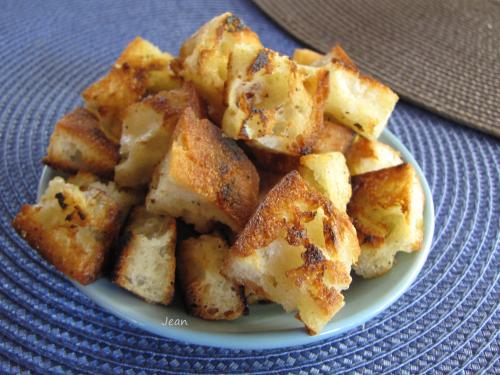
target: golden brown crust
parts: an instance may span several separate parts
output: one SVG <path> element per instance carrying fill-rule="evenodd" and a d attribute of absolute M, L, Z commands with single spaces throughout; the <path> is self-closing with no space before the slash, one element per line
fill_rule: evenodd
<path fill-rule="evenodd" d="M 174 142 L 172 148 L 170 166 L 170 174 L 176 183 L 199 194 L 211 202 L 215 202 L 218 207 L 235 221 L 239 228 L 243 227 L 257 204 L 259 184 L 259 177 L 256 169 L 244 153 L 237 145 L 235 141 L 224 136 L 221 130 L 207 120 L 198 120 L 191 109 L 187 109 L 179 120 L 173 136 Z"/>
<path fill-rule="evenodd" d="M 355 141 L 350 148 L 346 151 L 346 158 L 349 163 L 353 163 L 357 162 L 362 159 L 367 158 L 376 158 L 377 156 L 374 149 L 371 145 L 374 142 L 361 136 L 357 136 Z"/>
<path fill-rule="evenodd" d="M 377 170 L 391 167 L 397 165 L 402 164 L 403 162 L 398 151 L 397 151 L 388 145 L 374 140 L 370 140 L 358 135 L 347 150 L 345 154 L 346 159 L 351 175 L 356 175 Z"/>
<path fill-rule="evenodd" d="M 106 135 L 115 142 L 119 142 L 121 133 L 121 122 L 126 108 L 131 104 L 138 101 L 146 95 L 156 93 L 162 90 L 167 90 L 180 86 L 181 80 L 175 77 L 170 65 L 173 59 L 168 53 L 162 53 L 157 47 L 137 36 L 124 50 L 108 74 L 84 90 L 82 96 L 86 103 L 87 108 L 97 115 L 100 120 L 99 125 Z"/>
<path fill-rule="evenodd" d="M 236 45 L 243 44 L 248 47 L 253 46 L 258 49 L 262 47 L 259 37 L 237 17 L 228 12 L 211 20 L 204 25 L 182 44 L 179 53 L 179 57 L 173 66 L 176 72 L 187 80 L 193 81 L 197 89 L 209 105 L 209 116 L 216 124 L 220 124 L 225 108 L 223 100 L 224 85 L 227 78 L 227 69 L 229 54 Z"/>
<path fill-rule="evenodd" d="M 327 249 L 335 254 L 334 248 L 339 235 L 347 229 L 352 228 L 352 224 L 347 216 L 335 208 L 328 199 L 318 192 L 310 188 L 297 171 L 292 171 L 285 176 L 267 195 L 247 224 L 244 231 L 238 237 L 231 250 L 233 255 L 245 257 L 254 254 L 257 249 L 263 248 L 282 235 L 284 230 L 289 244 L 308 246 L 308 240 L 304 235 L 303 221 L 307 222 L 315 218 L 317 208 L 322 208 L 327 219 L 324 223 L 324 233 Z"/>
<path fill-rule="evenodd" d="M 233 320 L 242 315 L 246 310 L 244 291 L 240 286 L 225 279 L 221 273 L 222 263 L 229 251 L 228 244 L 217 234 L 202 236 L 198 238 L 189 238 L 181 243 L 177 254 L 178 264 L 178 279 L 184 293 L 184 302 L 189 313 L 207 320 Z"/>
<path fill-rule="evenodd" d="M 403 215 L 407 221 L 410 213 L 411 200 L 413 196 L 411 192 L 414 175 L 414 171 L 410 164 L 406 163 L 397 166 L 366 173 L 352 177 L 352 185 L 353 193 L 352 198 L 348 205 L 348 214 L 353 219 L 353 223 L 356 228 L 360 245 L 377 248 L 382 246 L 392 229 L 383 223 L 372 223 L 361 219 L 369 217 L 369 211 L 372 207 L 376 206 L 382 209 L 387 209 L 393 207 L 399 207 Z M 412 245 L 417 250 L 420 245 L 420 241 Z"/>
<path fill-rule="evenodd" d="M 110 246 L 119 231 L 118 220 L 119 210 L 116 204 L 102 192 L 94 190 L 85 195 L 91 200 L 97 200 L 106 207 L 103 211 L 86 210 L 73 203 L 71 196 L 63 191 L 58 192 L 54 197 L 58 201 L 59 207 L 58 219 L 51 215 L 49 224 L 44 216 L 44 206 L 39 204 L 35 205 L 24 205 L 14 219 L 12 225 L 21 236 L 48 261 L 60 271 L 84 285 L 89 284 L 96 280 L 100 273 L 104 261 Z M 88 228 L 93 236 L 98 240 L 91 243 L 82 243 L 78 233 L 83 228 Z"/>
<path fill-rule="evenodd" d="M 245 308 L 243 302 L 233 310 L 231 309 L 224 311 L 220 311 L 220 309 L 216 307 L 209 307 L 205 305 L 206 302 L 202 296 L 205 285 L 195 282 L 186 286 L 184 290 L 184 298 L 186 302 L 185 304 L 186 308 L 191 315 L 199 317 L 206 320 L 233 320 L 240 317 Z M 237 286 L 234 286 L 232 291 L 235 293 L 241 293 Z"/>
<path fill-rule="evenodd" d="M 113 177 L 114 167 L 118 162 L 119 158 L 118 145 L 109 140 L 99 128 L 97 118 L 88 111 L 82 108 L 77 108 L 76 110 L 64 116 L 55 126 L 49 145 L 47 152 L 47 156 L 43 159 L 44 163 L 56 169 L 71 173 L 82 171 L 90 172 L 108 178 Z M 73 147 L 65 147 L 65 149 L 70 148 L 76 153 L 73 155 L 68 155 L 61 150 L 61 145 L 71 143 Z"/>
<path fill-rule="evenodd" d="M 267 195 L 232 246 L 230 255 L 225 262 L 223 273 L 234 281 L 242 284 L 251 291 L 255 291 L 260 295 L 281 304 L 289 311 L 297 309 L 310 334 L 317 334 L 322 328 L 343 305 L 341 290 L 347 288 L 351 281 L 350 269 L 360 253 L 355 230 L 346 214 L 336 209 L 328 199 L 308 186 L 297 171 L 292 171 L 284 177 Z"/>
<path fill-rule="evenodd" d="M 310 148 L 314 133 L 323 126 L 324 105 L 328 94 L 328 81 L 329 73 L 327 69 L 299 66 L 289 58 L 269 49 L 251 50 L 241 47 L 233 50 L 229 60 L 228 75 L 225 91 L 225 98 L 227 105 L 223 120 L 223 129 L 230 137 L 252 142 L 252 146 L 292 155 L 301 155 L 307 152 Z"/>
<path fill-rule="evenodd" d="M 351 68 L 352 69 L 358 70 L 356 65 L 351 59 L 346 52 L 341 46 L 338 42 L 331 50 L 329 55 L 331 56 L 332 61 L 338 61 Z"/>
<path fill-rule="evenodd" d="M 157 94 L 147 97 L 140 102 L 133 104 L 126 109 L 122 126 L 123 130 L 120 145 L 120 162 L 115 168 L 115 180 L 120 186 L 136 187 L 145 185 L 149 183 L 156 167 L 161 161 L 169 149 L 175 127 L 185 108 L 190 107 L 198 118 L 202 118 L 206 116 L 205 106 L 191 83 L 186 82 L 182 88 L 166 91 L 162 91 Z"/>

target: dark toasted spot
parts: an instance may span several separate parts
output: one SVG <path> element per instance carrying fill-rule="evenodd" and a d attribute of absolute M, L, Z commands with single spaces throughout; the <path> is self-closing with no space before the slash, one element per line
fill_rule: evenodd
<path fill-rule="evenodd" d="M 317 264 L 325 260 L 325 259 L 322 252 L 318 247 L 313 244 L 307 244 L 306 246 L 306 250 L 302 255 L 302 257 L 304 261 L 306 266 L 313 265 Z"/>
<path fill-rule="evenodd" d="M 130 65 L 126 62 L 123 64 L 122 65 L 122 70 L 124 71 L 128 71 L 130 69 Z"/>
<path fill-rule="evenodd" d="M 304 146 L 302 147 L 301 147 L 299 151 L 300 155 L 308 155 L 308 154 L 312 153 L 313 150 L 311 146 Z"/>
<path fill-rule="evenodd" d="M 229 170 L 229 168 L 227 164 L 220 164 L 218 168 L 219 169 L 219 173 L 221 176 L 225 176 L 228 172 Z"/>
<path fill-rule="evenodd" d="M 81 210 L 79 206 L 75 206 L 75 209 L 77 214 L 81 220 L 85 220 L 86 216 Z"/>
<path fill-rule="evenodd" d="M 289 228 L 287 232 L 287 241 L 290 245 L 297 246 L 302 244 L 307 235 L 307 234 L 304 228 L 294 226 L 294 227 Z"/>
<path fill-rule="evenodd" d="M 225 200 L 229 198 L 230 195 L 232 190 L 232 186 L 230 184 L 226 184 L 224 185 L 223 185 L 220 191 L 220 193 L 221 197 Z"/>
<path fill-rule="evenodd" d="M 72 219 L 72 213 L 68 214 L 65 218 L 65 221 L 71 221 Z"/>
<path fill-rule="evenodd" d="M 69 206 L 65 203 L 65 197 L 63 193 L 61 192 L 59 192 L 55 194 L 55 198 L 57 199 L 59 205 L 63 210 Z"/>
<path fill-rule="evenodd" d="M 251 115 L 253 115 L 257 114 L 259 117 L 261 121 L 265 122 L 267 121 L 267 117 L 262 109 L 252 108 L 251 111 Z"/>
<path fill-rule="evenodd" d="M 241 31 L 247 29 L 247 27 L 243 21 L 236 16 L 232 15 L 231 15 L 226 18 L 227 31 L 230 32 L 236 32 Z"/>
<path fill-rule="evenodd" d="M 253 63 L 251 66 L 251 72 L 254 73 L 258 72 L 260 70 L 266 66 L 269 62 L 269 58 L 268 51 L 264 50 L 261 50 L 258 54 Z"/>
<path fill-rule="evenodd" d="M 354 123 L 353 125 L 360 130 L 363 130 L 363 127 L 358 123 Z"/>
<path fill-rule="evenodd" d="M 230 152 L 231 156 L 231 158 L 237 160 L 235 161 L 239 161 L 244 160 L 245 156 L 244 152 L 241 150 L 235 141 L 225 136 L 221 136 L 221 142 L 225 147 L 226 150 Z"/>

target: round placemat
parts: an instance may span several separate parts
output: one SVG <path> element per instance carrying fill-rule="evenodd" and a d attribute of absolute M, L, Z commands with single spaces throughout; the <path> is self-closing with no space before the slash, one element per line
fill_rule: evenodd
<path fill-rule="evenodd" d="M 209 1 L 167 1 L 103 3 L 98 1 L 74 2 L 45 1 L 40 3 L 3 1 L 0 16 L 0 123 L 1 176 L 0 279 L 0 373 L 109 373 L 240 373 L 245 372 L 348 373 L 447 373 L 463 370 L 472 373 L 498 370 L 499 289 L 500 183 L 499 171 L 500 143 L 492 137 L 454 124 L 403 102 L 398 104 L 389 126 L 415 156 L 431 185 L 436 211 L 436 229 L 431 253 L 420 275 L 408 292 L 386 311 L 366 324 L 338 337 L 307 346 L 265 351 L 235 351 L 186 344 L 154 336 L 105 312 L 82 294 L 24 243 L 11 227 L 10 222 L 23 203 L 34 202 L 44 154 L 50 134 L 57 119 L 81 103 L 79 92 L 106 71 L 128 41 L 139 34 L 175 54 L 180 43 L 204 21 L 228 9 L 239 15 L 260 35 L 265 45 L 289 54 L 299 44 L 276 26 L 249 2 Z"/>
<path fill-rule="evenodd" d="M 403 97 L 435 112 L 459 122 L 500 137 L 500 1 L 496 0 L 355 0 L 253 0 L 285 29 L 304 42 L 320 51 L 326 52 L 337 42 L 341 43 L 356 63 L 365 71 L 383 80 Z"/>

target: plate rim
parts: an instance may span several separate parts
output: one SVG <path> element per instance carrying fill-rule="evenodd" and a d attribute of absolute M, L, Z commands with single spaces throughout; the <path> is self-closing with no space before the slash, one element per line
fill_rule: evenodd
<path fill-rule="evenodd" d="M 159 323 L 147 323 L 135 314 L 125 312 L 123 308 L 109 302 L 103 292 L 89 286 L 82 285 L 75 281 L 68 278 L 74 286 L 100 307 L 112 314 L 150 333 L 166 338 L 180 341 L 184 343 L 229 349 L 252 350 L 273 349 L 305 345 L 314 343 L 337 336 L 363 324 L 377 316 L 397 301 L 411 286 L 421 271 L 430 252 L 435 228 L 435 216 L 433 199 L 431 190 L 423 172 L 416 160 L 403 143 L 389 129 L 384 129 L 380 138 L 393 145 L 401 154 L 404 161 L 410 163 L 415 169 L 424 191 L 425 200 L 424 207 L 424 236 L 421 249 L 417 252 L 409 254 L 417 258 L 410 272 L 405 275 L 403 283 L 394 294 L 374 303 L 369 311 L 354 315 L 346 319 L 347 323 L 339 327 L 325 327 L 324 331 L 314 336 L 308 335 L 303 328 L 282 332 L 259 332 L 253 333 L 231 332 L 209 332 L 192 330 L 188 327 L 181 327 L 169 326 L 168 330 L 158 328 Z M 37 187 L 37 198 L 38 202 L 47 182 L 47 177 L 50 172 L 50 167 L 44 166 Z M 328 325 L 334 324 L 331 321 Z"/>

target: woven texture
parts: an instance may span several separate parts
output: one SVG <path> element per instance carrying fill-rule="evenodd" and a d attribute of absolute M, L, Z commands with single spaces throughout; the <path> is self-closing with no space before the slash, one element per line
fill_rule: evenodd
<path fill-rule="evenodd" d="M 467 373 L 498 372 L 499 331 L 500 207 L 499 174 L 500 142 L 482 133 L 459 126 L 403 102 L 398 104 L 389 127 L 413 153 L 423 169 L 432 189 L 437 216 L 435 238 L 430 256 L 417 280 L 404 296 L 382 314 L 366 324 L 338 337 L 309 346 L 267 351 L 234 351 L 185 344 L 151 335 L 105 312 L 82 294 L 24 243 L 10 227 L 10 222 L 22 203 L 34 201 L 42 166 L 40 162 L 56 120 L 81 102 L 78 93 L 105 72 L 128 41 L 138 34 L 150 39 L 164 49 L 175 53 L 180 43 L 204 21 L 228 9 L 239 15 L 261 36 L 265 45 L 289 53 L 299 44 L 277 27 L 250 2 L 196 1 L 117 2 L 104 5 L 98 1 L 75 3 L 55 1 L 33 2 L 3 1 L 0 19 L 0 149 L 2 153 L 0 203 L 2 208 L 0 236 L 0 373 L 82 373 L 99 374 L 246 372 L 339 373 L 447 373 L 463 370 Z"/>
<path fill-rule="evenodd" d="M 340 42 L 363 70 L 383 80 L 403 97 L 431 110 L 454 120 L 500 137 L 500 2 L 496 0 L 381 0 L 377 1 L 365 0 L 352 1 L 348 0 L 256 0 L 254 1 L 283 27 L 299 39 L 320 51 L 328 51 L 334 43 Z"/>

